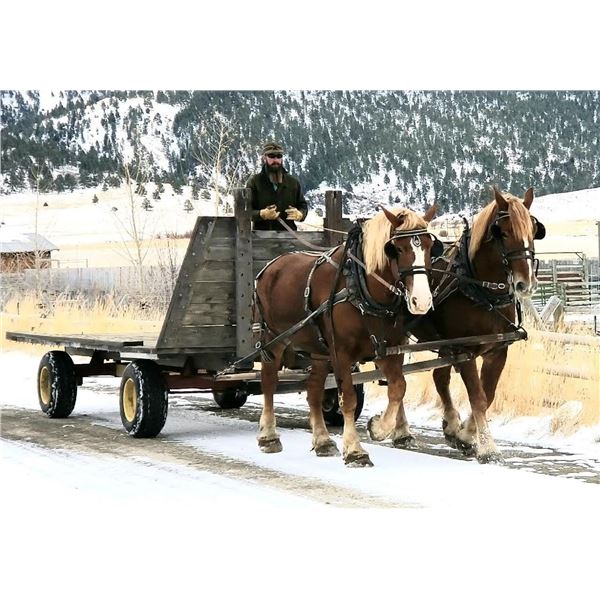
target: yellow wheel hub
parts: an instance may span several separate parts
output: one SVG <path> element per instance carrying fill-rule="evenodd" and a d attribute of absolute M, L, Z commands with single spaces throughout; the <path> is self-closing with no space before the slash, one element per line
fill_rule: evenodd
<path fill-rule="evenodd" d="M 122 402 L 124 415 L 128 422 L 133 422 L 135 418 L 137 410 L 137 404 L 138 398 L 135 384 L 132 379 L 127 379 L 124 386 Z"/>
<path fill-rule="evenodd" d="M 39 378 L 39 389 L 40 397 L 44 405 L 49 405 L 51 398 L 51 375 L 50 371 L 48 367 L 44 366 L 41 370 Z"/>

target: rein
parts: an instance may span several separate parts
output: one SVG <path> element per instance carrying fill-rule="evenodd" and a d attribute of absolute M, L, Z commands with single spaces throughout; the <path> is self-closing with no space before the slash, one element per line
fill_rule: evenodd
<path fill-rule="evenodd" d="M 407 237 L 416 237 L 415 245 L 420 245 L 419 235 L 430 234 L 426 228 L 412 230 L 400 231 L 390 237 L 386 244 L 396 239 Z M 328 252 L 330 248 L 319 247 L 303 239 L 280 218 L 276 220 L 302 244 L 306 247 L 310 249 L 322 252 Z M 398 296 L 404 295 L 404 286 L 399 279 L 400 286 L 391 284 L 374 272 L 369 274 L 377 281 L 391 292 Z M 412 274 L 427 274 L 427 269 L 423 266 L 418 266 L 414 267 L 400 268 L 398 270 L 401 275 Z M 366 266 L 362 260 L 348 249 L 347 256 L 364 269 L 366 274 Z M 336 230 L 328 230 L 346 234 L 348 232 L 340 232 Z"/>

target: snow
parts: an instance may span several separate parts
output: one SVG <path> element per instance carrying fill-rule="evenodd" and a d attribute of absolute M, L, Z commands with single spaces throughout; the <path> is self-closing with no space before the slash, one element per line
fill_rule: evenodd
<path fill-rule="evenodd" d="M 274 593 L 291 598 L 345 593 L 353 597 L 375 596 L 401 587 L 403 594 L 460 596 L 481 593 L 490 598 L 504 598 L 509 592 L 520 598 L 592 597 L 596 571 L 593 544 L 599 533 L 600 486 L 579 481 L 395 449 L 381 445 L 365 444 L 376 467 L 369 469 L 348 469 L 340 458 L 318 459 L 310 451 L 310 433 L 303 429 L 280 429 L 284 452 L 266 456 L 257 449 L 255 423 L 221 417 L 204 411 L 172 410 L 163 433 L 168 442 L 331 486 L 363 493 L 394 503 L 398 508 L 340 509 L 293 493 L 147 457 L 104 457 L 36 446 L 35 442 L 1 441 L 4 590 L 17 591 L 8 597 L 104 598 L 110 596 L 180 597 L 208 593 L 225 598 L 242 593 L 250 599 Z M 17 407 L 39 411 L 35 386 L 38 357 L 13 350 L 1 353 L 2 408 Z M 123 435 L 117 404 L 119 379 L 90 377 L 79 390 L 75 415 L 86 414 L 98 425 L 115 429 L 115 435 Z M 531 432 L 519 421 L 491 425 L 493 434 L 532 443 Z M 277 397 L 276 414 L 305 403 L 301 394 L 288 394 Z M 599 454 L 591 432 L 579 433 L 579 450 Z M 427 411 L 408 411 L 411 423 L 428 422 Z M 68 421 L 53 421 L 69 437 L 78 426 Z M 366 415 L 381 411 L 381 404 L 367 399 Z M 180 405 L 192 407 L 195 399 L 177 399 Z M 248 401 L 261 405 L 260 396 Z"/>

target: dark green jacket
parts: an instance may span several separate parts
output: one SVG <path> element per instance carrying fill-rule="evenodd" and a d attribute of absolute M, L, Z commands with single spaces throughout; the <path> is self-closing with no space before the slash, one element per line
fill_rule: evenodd
<path fill-rule="evenodd" d="M 255 230 L 285 230 L 278 220 L 262 220 L 259 214 L 260 210 L 274 204 L 280 212 L 280 216 L 291 229 L 297 229 L 294 221 L 285 219 L 285 209 L 291 206 L 300 210 L 303 214 L 302 221 L 306 218 L 308 208 L 299 181 L 284 170 L 282 183 L 278 185 L 276 190 L 269 178 L 264 165 L 260 172 L 251 176 L 245 187 L 252 189 L 252 218 Z"/>

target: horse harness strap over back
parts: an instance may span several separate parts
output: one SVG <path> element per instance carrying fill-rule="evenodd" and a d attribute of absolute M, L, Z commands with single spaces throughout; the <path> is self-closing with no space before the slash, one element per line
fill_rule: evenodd
<path fill-rule="evenodd" d="M 458 291 L 478 306 L 491 310 L 505 307 L 515 303 L 515 296 L 509 283 L 484 281 L 477 278 L 468 254 L 471 235 L 470 229 L 465 225 L 465 229 L 458 243 L 454 243 L 441 257 L 434 261 L 434 265 L 442 260 L 446 262 L 446 269 L 432 269 L 435 271 L 444 272 L 440 282 L 432 292 L 434 307 L 438 306 L 454 292 Z M 506 293 L 499 294 L 495 291 L 509 289 Z M 448 281 L 447 286 L 443 285 Z"/>

